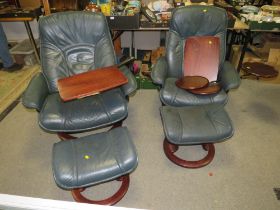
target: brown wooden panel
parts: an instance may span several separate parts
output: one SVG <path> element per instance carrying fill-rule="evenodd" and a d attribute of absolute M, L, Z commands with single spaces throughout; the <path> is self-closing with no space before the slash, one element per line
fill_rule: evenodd
<path fill-rule="evenodd" d="M 186 41 L 184 52 L 184 76 L 202 76 L 206 78 L 211 82 L 217 80 L 217 78 L 219 63 L 220 45 L 220 41 L 218 37 L 210 36 L 192 36 L 194 37 L 189 37 Z"/>
<path fill-rule="evenodd" d="M 30 18 L 32 17 L 16 17 L 2 18 L 1 16 L 0 21 L 3 22 L 9 22 L 24 21 L 30 21 L 34 20 L 34 17 Z"/>
<path fill-rule="evenodd" d="M 50 8 L 49 1 L 47 0 L 42 0 L 44 11 L 45 15 L 49 15 L 51 13 Z"/>
<path fill-rule="evenodd" d="M 120 70 L 115 66 L 109 66 L 111 67 L 106 67 L 93 70 L 58 80 L 58 87 L 59 93 L 63 101 L 67 101 L 71 100 L 85 97 L 96 94 L 109 89 L 122 85 L 128 82 L 128 80 Z"/>
<path fill-rule="evenodd" d="M 68 10 L 77 10 L 78 8 L 77 0 L 49 0 L 49 5 L 52 11 L 53 10 L 59 11 Z"/>

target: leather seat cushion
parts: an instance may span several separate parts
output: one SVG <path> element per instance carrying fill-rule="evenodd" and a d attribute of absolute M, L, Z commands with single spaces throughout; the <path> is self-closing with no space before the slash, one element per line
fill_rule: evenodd
<path fill-rule="evenodd" d="M 77 139 L 66 141 L 62 141 L 53 145 L 52 163 L 54 179 L 58 186 L 64 189 L 71 189 L 83 187 L 86 187 L 115 179 L 131 172 L 136 168 L 138 161 L 136 150 L 126 127 L 118 127 L 107 132 L 99 133 Z"/>
<path fill-rule="evenodd" d="M 63 102 L 60 98 L 59 93 L 52 94 L 48 96 L 43 106 L 39 116 L 39 123 L 42 128 L 48 131 L 59 132 L 76 132 L 83 131 L 108 125 L 119 121 L 123 119 L 127 116 L 127 101 L 119 88 L 111 90 L 92 96 L 80 99 L 67 102 Z"/>
<path fill-rule="evenodd" d="M 226 104 L 227 100 L 227 96 L 226 91 L 222 90 L 215 94 L 207 95 L 201 95 L 193 94 L 183 89 L 177 87 L 175 83 L 177 79 L 178 78 L 169 78 L 165 80 L 164 86 L 160 91 L 160 97 L 162 102 L 166 105 L 179 107 L 183 106 L 187 106 L 200 105 L 213 103 L 216 104 Z"/>
<path fill-rule="evenodd" d="M 165 106 L 160 109 L 164 130 L 167 140 L 174 144 L 181 145 L 187 145 L 207 143 L 213 143 L 222 141 L 232 136 L 233 134 L 233 127 L 230 119 L 227 113 L 224 109 L 222 105 L 210 104 L 212 105 L 206 105 L 191 107 L 173 107 Z"/>

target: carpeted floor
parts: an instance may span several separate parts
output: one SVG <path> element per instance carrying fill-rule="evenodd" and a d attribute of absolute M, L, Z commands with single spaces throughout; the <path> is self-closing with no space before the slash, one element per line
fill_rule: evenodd
<path fill-rule="evenodd" d="M 279 129 L 280 121 L 280 86 L 253 80 L 243 80 L 241 87 L 237 90 L 230 92 L 229 101 L 226 107 L 235 127 L 235 135 L 230 139 L 222 143 L 215 144 L 216 150 L 215 158 L 211 164 L 201 169 L 185 169 L 172 164 L 165 156 L 162 149 L 163 133 L 159 111 L 160 103 L 157 90 L 139 90 L 136 95 L 130 98 L 129 109 L 129 115 L 124 124 L 128 127 L 138 151 L 139 165 L 131 175 L 131 182 L 128 194 L 115 206 L 162 210 L 178 209 L 207 210 L 212 209 L 273 210 L 280 209 L 280 202 L 275 195 L 274 188 L 280 188 L 280 155 L 279 151 L 280 145 Z M 52 177 L 51 158 L 52 144 L 59 141 L 55 135 L 46 133 L 40 129 L 37 123 L 37 112 L 25 109 L 20 103 L 0 124 L 1 145 L 0 150 L 0 193 L 73 201 L 70 193 L 57 187 Z M 98 186 L 89 192 L 96 198 L 113 192 L 119 183 L 113 183 Z M 180 153 L 191 158 L 202 156 L 204 152 L 196 145 L 188 149 L 183 149 Z"/>
<path fill-rule="evenodd" d="M 1 113 L 9 107 L 23 92 L 27 86 L 30 80 L 39 70 L 39 65 L 36 65 L 32 66 L 25 66 L 22 70 L 11 73 L 3 71 L 0 71 L 0 113 Z"/>

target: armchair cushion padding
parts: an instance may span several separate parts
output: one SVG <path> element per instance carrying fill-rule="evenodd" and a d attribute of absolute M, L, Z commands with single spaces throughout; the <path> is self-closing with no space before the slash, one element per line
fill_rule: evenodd
<path fill-rule="evenodd" d="M 160 98 L 163 103 L 170 106 L 182 107 L 182 106 L 203 105 L 214 103 L 217 104 L 226 104 L 228 98 L 226 93 L 224 90 L 220 90 L 218 93 L 207 95 L 207 97 L 204 96 L 206 95 L 200 95 L 191 93 L 186 90 L 180 88 L 175 85 L 177 78 L 167 78 L 165 82 L 163 87 L 160 91 Z"/>
<path fill-rule="evenodd" d="M 239 74 L 234 67 L 230 62 L 226 61 L 223 66 L 221 71 L 220 72 L 218 76 L 218 80 L 219 80 L 221 85 L 225 91 L 227 91 L 231 89 L 238 88 L 241 82 L 241 80 Z"/>
<path fill-rule="evenodd" d="M 91 129 L 98 128 L 102 126 L 110 125 L 123 119 L 127 116 L 127 101 L 121 90 L 118 88 L 101 93 L 103 94 L 100 94 L 84 98 L 67 102 L 62 102 L 58 93 L 55 93 L 48 96 L 40 113 L 39 119 L 39 123 L 42 128 L 49 131 L 60 132 L 74 132 L 85 131 Z"/>
<path fill-rule="evenodd" d="M 22 100 L 23 105 L 28 108 L 32 108 L 38 110 L 36 111 L 40 111 L 43 104 L 46 98 L 49 93 L 47 84 L 44 75 L 41 73 L 39 73 L 33 77 L 24 93 Z"/>
<path fill-rule="evenodd" d="M 73 140 L 64 141 L 54 144 L 53 149 L 53 172 L 55 180 L 58 186 L 64 189 L 72 189 L 86 187 L 115 179 L 123 175 L 125 175 L 131 172 L 136 168 L 138 160 L 136 150 L 130 137 L 127 128 L 123 127 L 119 127 L 109 131 L 88 136 Z"/>
<path fill-rule="evenodd" d="M 160 57 L 157 61 L 155 65 L 153 67 L 151 75 L 152 79 L 154 83 L 159 85 L 163 85 L 166 77 L 167 77 L 167 68 L 168 68 L 166 59 L 164 58 L 166 57 Z"/>
<path fill-rule="evenodd" d="M 207 105 L 188 107 L 173 107 L 165 106 L 160 108 L 161 116 L 162 118 L 165 135 L 169 142 L 178 145 L 187 145 L 219 142 L 225 140 L 233 135 L 233 127 L 230 119 L 226 111 L 224 110 L 223 105 L 211 104 Z"/>
<path fill-rule="evenodd" d="M 83 12 L 79 11 L 57 13 L 40 18 L 39 23 L 40 42 L 41 60 L 42 70 L 46 77 L 50 93 L 57 92 L 57 80 L 66 77 L 85 72 L 89 70 L 116 64 L 116 59 L 112 42 L 106 18 L 102 13 Z"/>
<path fill-rule="evenodd" d="M 130 95 L 131 94 L 136 91 L 137 87 L 137 83 L 135 78 L 131 71 L 125 66 L 122 66 L 119 68 L 127 78 L 128 79 L 128 83 L 124 85 L 121 86 L 121 89 L 125 95 L 126 96 Z"/>

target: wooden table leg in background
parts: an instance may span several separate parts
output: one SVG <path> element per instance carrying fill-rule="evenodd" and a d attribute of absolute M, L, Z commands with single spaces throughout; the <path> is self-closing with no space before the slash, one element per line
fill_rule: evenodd
<path fill-rule="evenodd" d="M 242 65 L 245 54 L 248 44 L 250 40 L 251 34 L 250 30 L 246 30 L 245 33 L 245 41 L 243 46 L 242 49 L 238 65 L 237 70 L 239 72 L 240 72 Z"/>
<path fill-rule="evenodd" d="M 34 38 L 30 27 L 29 21 L 24 21 L 25 27 L 27 31 L 29 39 L 34 50 L 35 56 L 38 62 L 39 64 L 40 62 L 40 58 L 38 49 Z"/>
<path fill-rule="evenodd" d="M 47 15 L 51 14 L 49 3 L 49 1 L 47 0 L 42 0 L 43 4 L 44 11 L 45 15 Z"/>

